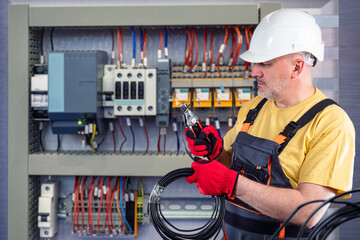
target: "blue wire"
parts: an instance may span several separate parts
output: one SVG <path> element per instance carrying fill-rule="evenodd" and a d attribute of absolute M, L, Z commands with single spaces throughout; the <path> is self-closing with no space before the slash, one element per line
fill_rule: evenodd
<path fill-rule="evenodd" d="M 177 153 L 179 153 L 180 145 L 180 141 L 178 131 L 176 131 L 177 141 Z"/>
<path fill-rule="evenodd" d="M 98 148 L 97 146 L 96 151 L 99 149 L 103 142 L 104 142 L 105 138 L 103 138 L 98 145 Z"/>
<path fill-rule="evenodd" d="M 122 191 L 122 184 L 123 178 L 121 175 L 120 182 L 120 196 L 119 194 L 120 201 L 120 205 L 123 218 L 131 234 L 133 234 L 133 231 L 131 227 L 126 218 L 126 217 L 123 206 Z"/>
<path fill-rule="evenodd" d="M 167 28 L 164 28 L 164 47 L 167 48 L 168 44 L 168 35 Z"/>
<path fill-rule="evenodd" d="M 221 137 L 220 129 L 217 129 L 217 131 L 220 137 Z"/>
<path fill-rule="evenodd" d="M 133 57 L 135 60 L 136 56 L 136 40 L 135 31 L 133 27 L 131 27 L 132 36 L 133 48 Z"/>
<path fill-rule="evenodd" d="M 144 39 L 143 36 L 143 32 L 141 28 L 140 31 L 140 48 L 142 53 L 143 51 L 143 43 Z"/>
<path fill-rule="evenodd" d="M 132 132 L 133 142 L 132 153 L 134 153 L 135 145 L 135 136 L 132 126 L 130 126 L 131 134 Z"/>

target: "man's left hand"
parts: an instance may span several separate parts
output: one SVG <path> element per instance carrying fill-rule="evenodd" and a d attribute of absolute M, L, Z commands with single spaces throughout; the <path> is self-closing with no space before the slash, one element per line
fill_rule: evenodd
<path fill-rule="evenodd" d="M 234 190 L 236 186 L 238 176 L 238 172 L 233 170 L 229 169 L 222 164 L 217 161 L 212 161 L 207 163 L 201 163 L 193 162 L 191 167 L 195 170 L 194 174 L 186 178 L 188 183 L 193 183 L 195 182 L 199 189 L 199 192 L 205 195 L 211 195 L 218 196 L 226 194 L 228 197 L 232 197 L 235 193 Z"/>

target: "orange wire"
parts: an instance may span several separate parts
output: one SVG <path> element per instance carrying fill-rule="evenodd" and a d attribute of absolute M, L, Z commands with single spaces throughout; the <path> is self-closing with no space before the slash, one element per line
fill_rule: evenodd
<path fill-rule="evenodd" d="M 250 31 L 249 31 L 248 27 L 245 27 L 245 34 L 246 38 L 247 50 L 248 50 L 250 45 L 249 34 Z M 245 70 L 248 70 L 250 65 L 249 61 L 248 63 L 247 61 L 245 64 Z"/>
<path fill-rule="evenodd" d="M 98 231 L 99 233 L 101 232 L 100 227 L 100 217 L 102 205 L 103 197 L 103 182 L 101 177 L 100 177 L 98 186 L 99 184 L 100 186 L 101 196 L 99 206 L 97 220 Z"/>
<path fill-rule="evenodd" d="M 74 207 L 73 222 L 73 232 L 75 232 L 75 227 L 76 217 L 77 209 L 76 211 L 77 205 L 77 200 L 78 194 L 77 196 L 78 190 L 78 178 L 80 177 L 76 176 L 75 178 L 74 191 Z"/>
<path fill-rule="evenodd" d="M 111 198 L 110 209 L 110 219 L 112 228 L 115 229 L 115 227 L 113 223 L 112 212 L 113 201 L 116 193 L 115 188 L 116 190 L 116 186 L 115 184 Z"/>
<path fill-rule="evenodd" d="M 186 54 L 187 47 L 188 43 L 187 45 L 187 40 L 189 40 L 189 48 L 187 54 L 186 56 L 185 54 L 185 62 L 184 64 L 185 66 L 188 65 L 190 57 L 190 52 L 192 48 L 191 41 L 191 35 L 189 30 L 187 28 L 186 33 L 186 38 L 185 53 Z"/>
<path fill-rule="evenodd" d="M 145 58 L 146 54 L 145 55 L 146 50 L 146 46 L 147 36 L 147 29 L 145 29 L 144 32 L 143 49 L 143 58 Z"/>
<path fill-rule="evenodd" d="M 86 183 L 87 177 L 86 175 L 83 179 L 83 183 L 82 181 L 80 196 L 81 200 L 81 204 L 82 218 L 82 230 L 84 230 L 85 223 L 84 222 L 84 195 L 83 197 L 85 190 L 86 192 Z"/>
<path fill-rule="evenodd" d="M 92 221 L 92 202 L 94 189 L 95 179 L 96 179 L 94 176 L 90 185 L 89 193 L 89 197 L 88 214 L 88 221 L 89 229 L 90 229 L 93 234 L 94 232 Z"/>
<path fill-rule="evenodd" d="M 121 58 L 120 43 L 120 33 L 121 31 L 119 27 L 118 26 L 117 33 L 117 38 L 118 52 L 119 64 L 119 68 L 121 68 Z"/>
<path fill-rule="evenodd" d="M 210 68 L 213 62 L 213 29 L 211 29 L 211 35 L 210 33 L 211 38 L 210 43 L 210 53 L 211 51 L 210 58 Z"/>
<path fill-rule="evenodd" d="M 231 33 L 232 31 L 232 45 L 231 49 L 230 58 L 233 58 L 234 57 L 235 43 L 235 32 L 233 27 Z"/>
<path fill-rule="evenodd" d="M 189 46 L 190 46 L 188 51 L 189 55 L 189 63 L 190 71 L 193 64 L 193 39 L 192 32 L 188 31 L 190 32 L 189 42 Z"/>
<path fill-rule="evenodd" d="M 220 52 L 217 59 L 217 67 L 220 78 L 222 78 L 222 77 L 220 69 L 220 59 L 222 55 L 222 53 Z M 223 45 L 226 46 L 228 39 L 228 29 L 226 25 L 225 27 L 225 36 L 224 40 Z"/>
<path fill-rule="evenodd" d="M 203 61 L 205 64 L 205 77 L 207 77 L 207 60 L 206 55 L 207 39 L 207 29 L 205 26 L 204 31 L 204 41 L 203 52 L 203 56 L 204 60 Z"/>
<path fill-rule="evenodd" d="M 162 48 L 163 37 L 163 33 L 161 29 L 160 30 L 160 41 L 159 50 L 163 49 Z"/>
<path fill-rule="evenodd" d="M 195 44 L 196 54 L 196 58 L 193 65 L 191 66 L 191 70 L 195 64 L 196 65 L 197 65 L 198 57 L 198 44 L 195 30 L 193 28 L 192 31 L 193 37 Z"/>
<path fill-rule="evenodd" d="M 234 29 L 237 35 L 237 43 L 236 52 L 234 58 L 233 64 L 229 67 L 229 71 L 232 71 L 233 69 L 236 65 L 238 60 L 241 47 L 242 43 L 242 37 L 240 32 L 239 27 L 234 27 Z"/>

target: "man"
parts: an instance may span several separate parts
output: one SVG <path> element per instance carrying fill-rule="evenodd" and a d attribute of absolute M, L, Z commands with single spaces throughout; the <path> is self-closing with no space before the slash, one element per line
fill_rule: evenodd
<path fill-rule="evenodd" d="M 318 89 L 312 85 L 312 69 L 317 60 L 322 61 L 324 54 L 324 44 L 321 38 L 321 32 L 313 17 L 303 11 L 282 9 L 267 15 L 260 23 L 254 32 L 249 49 L 240 56 L 244 60 L 253 63 L 252 76 L 258 79 L 258 95 L 239 110 L 237 123 L 226 135 L 223 142 L 212 125 L 205 127 L 202 131 L 195 129 L 196 136 L 190 131 L 186 131 L 188 146 L 194 155 L 205 156 L 214 161 L 204 164 L 192 163 L 195 173 L 186 179 L 190 183 L 196 183 L 201 193 L 211 195 L 225 195 L 229 198 L 226 204 L 226 233 L 229 239 L 266 239 L 272 234 L 297 206 L 308 201 L 328 198 L 351 189 L 355 148 L 355 133 L 353 125 L 346 113 L 337 105 L 330 100 Z M 300 227 L 319 204 L 312 204 L 299 211 L 291 220 L 291 224 L 278 237 L 290 239 L 297 236 Z M 326 211 L 325 206 L 308 223 L 306 227 L 311 228 L 317 224 Z M 308 229 L 304 236 L 310 233 Z"/>

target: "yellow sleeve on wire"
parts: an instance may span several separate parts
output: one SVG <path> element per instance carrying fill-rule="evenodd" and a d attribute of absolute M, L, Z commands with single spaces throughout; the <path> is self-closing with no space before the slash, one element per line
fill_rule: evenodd
<path fill-rule="evenodd" d="M 93 142 L 95 137 L 96 129 L 96 125 L 94 122 L 92 135 L 90 141 L 90 145 L 94 153 L 95 152 L 96 152 L 95 148 L 93 146 Z"/>

